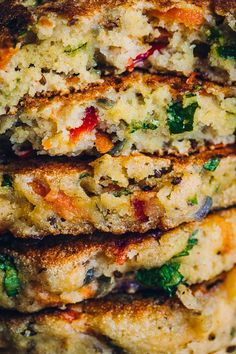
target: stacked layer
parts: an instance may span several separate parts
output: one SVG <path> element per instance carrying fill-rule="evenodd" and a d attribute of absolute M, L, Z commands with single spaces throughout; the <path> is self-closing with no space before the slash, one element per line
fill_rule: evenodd
<path fill-rule="evenodd" d="M 94 155 L 108 153 L 112 155 L 129 154 L 134 151 L 153 154 L 157 153 L 161 155 L 168 153 L 179 155 L 192 153 L 216 145 L 233 144 L 235 140 L 236 112 L 236 88 L 228 86 L 222 87 L 212 83 L 194 79 L 192 81 L 175 77 L 150 75 L 136 72 L 124 77 L 104 80 L 103 84 L 93 86 L 79 93 L 72 94 L 66 97 L 57 97 L 50 99 L 29 99 L 25 102 L 25 106 L 15 115 L 2 117 L 1 124 L 1 133 L 7 133 L 16 152 L 20 155 L 30 153 L 29 144 L 41 154 L 60 155 L 76 155 L 88 153 Z"/>
<path fill-rule="evenodd" d="M 235 1 L 155 0 L 150 1 L 70 0 L 0 0 L 0 137 L 5 154 L 0 166 L 0 353 L 35 354 L 121 354 L 218 354 L 235 352 L 236 335 L 236 151 L 235 142 L 236 120 L 236 76 Z M 10 147 L 15 157 L 8 155 Z"/>
<path fill-rule="evenodd" d="M 189 223 L 165 233 L 152 231 L 146 234 L 123 235 L 118 237 L 111 235 L 100 235 L 95 238 L 91 236 L 77 238 L 59 239 L 52 239 L 40 241 L 17 241 L 7 239 L 3 241 L 0 250 L 2 257 L 2 262 L 10 260 L 12 268 L 18 275 L 14 290 L 7 285 L 7 275 L 2 272 L 2 278 L 0 290 L 0 305 L 5 308 L 14 309 L 24 312 L 32 312 L 48 307 L 61 306 L 82 301 L 88 298 L 102 297 L 109 293 L 124 291 L 132 293 L 142 289 L 155 289 L 173 296 L 176 292 L 184 303 L 190 298 L 189 289 L 185 286 L 207 281 L 232 268 L 236 258 L 236 209 L 231 209 L 227 211 L 217 212 L 200 222 Z M 9 293 L 15 290 L 17 296 L 9 298 Z M 199 254 L 202 258 L 199 263 Z"/>
<path fill-rule="evenodd" d="M 10 320 L 5 316 L 1 315 L 1 343 L 12 353 L 25 353 L 29 351 L 42 354 L 59 352 L 80 354 L 89 353 L 141 353 L 213 353 L 222 348 L 226 347 L 231 342 L 235 326 L 236 305 L 235 296 L 236 268 L 232 271 L 200 286 L 192 287 L 191 303 L 186 306 L 176 300 L 167 300 L 160 297 L 146 296 L 141 298 L 137 296 L 114 296 L 101 300 L 96 300 L 78 305 L 71 306 L 63 311 L 46 312 L 30 316 L 24 315 L 13 316 Z M 194 308 L 190 307 L 193 302 Z"/>
<path fill-rule="evenodd" d="M 84 1 L 62 0 L 50 1 L 21 0 L 1 1 L 1 13 L 0 18 L 1 32 L 0 77 L 2 82 L 0 103 L 2 107 L 1 112 L 12 110 L 26 93 L 32 96 L 40 92 L 52 94 L 56 92 L 68 92 L 72 89 L 78 89 L 92 82 L 96 82 L 103 79 L 103 75 L 109 73 L 118 74 L 132 70 L 138 66 L 144 66 L 153 71 L 172 71 L 189 75 L 194 71 L 200 71 L 202 75 L 224 83 L 236 81 L 235 60 L 235 0 L 223 2 L 219 0 L 186 1 L 180 0 L 174 1 L 116 0 Z"/>

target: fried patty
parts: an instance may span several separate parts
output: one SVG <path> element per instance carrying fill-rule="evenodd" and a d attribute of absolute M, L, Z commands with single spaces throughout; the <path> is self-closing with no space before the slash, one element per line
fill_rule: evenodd
<path fill-rule="evenodd" d="M 117 237 L 111 235 L 75 238 L 66 240 L 58 239 L 30 242 L 17 241 L 6 239 L 6 246 L 2 243 L 0 249 L 0 259 L 3 263 L 10 259 L 12 269 L 16 272 L 18 280 L 13 286 L 15 290 L 13 294 L 9 294 L 9 287 L 5 270 L 0 270 L 0 306 L 9 309 L 16 309 L 23 312 L 30 312 L 37 311 L 46 307 L 58 306 L 59 307 L 69 303 L 75 303 L 90 298 L 102 297 L 112 292 L 123 292 L 134 293 L 144 288 L 161 290 L 168 295 L 178 294 L 185 283 L 189 285 L 209 280 L 233 267 L 236 262 L 236 208 L 210 215 L 200 222 L 190 223 L 163 234 L 157 230 L 144 235 L 136 234 Z M 169 289 L 161 283 L 160 276 L 165 270 L 169 273 L 173 283 Z M 145 283 L 145 277 L 152 279 L 149 283 Z"/>
<path fill-rule="evenodd" d="M 58 161 L 36 159 L 35 161 L 26 160 L 8 165 L 0 165 L 0 225 L 2 231 L 10 230 L 17 237 L 39 237 L 51 235 L 68 234 L 74 235 L 91 233 L 96 230 L 118 234 L 129 232 L 145 232 L 154 228 L 169 229 L 175 227 L 185 222 L 202 219 L 210 210 L 231 206 L 236 203 L 236 184 L 235 173 L 236 165 L 235 147 L 210 151 L 179 159 L 172 157 L 151 157 L 139 154 L 127 156 L 115 157 L 106 154 L 90 163 L 82 163 L 79 159 Z"/>
<path fill-rule="evenodd" d="M 25 353 L 30 352 L 36 354 L 62 353 L 75 354 L 111 353 L 150 354 L 180 353 L 193 354 L 208 354 L 227 346 L 231 340 L 236 323 L 236 268 L 214 280 L 192 288 L 190 293 L 182 299 L 182 303 L 175 298 L 167 300 L 157 295 L 135 296 L 113 296 L 109 298 L 88 301 L 81 304 L 71 306 L 62 311 L 52 311 L 29 315 L 1 314 L 0 325 L 1 348 L 8 348 L 10 353 Z M 198 310 L 191 310 L 188 302 L 198 304 Z"/>
<path fill-rule="evenodd" d="M 154 71 L 168 71 L 181 73 L 188 75 L 195 71 L 199 71 L 210 78 L 224 83 L 236 81 L 235 58 L 235 1 L 225 6 L 215 0 L 197 1 L 172 1 L 122 0 L 84 1 L 67 0 L 49 1 L 26 1 L 6 0 L 1 2 L 0 27 L 0 115 L 11 111 L 25 95 L 35 96 L 42 93 L 52 95 L 80 89 L 90 83 L 99 81 L 106 75 L 128 72 L 137 67 L 144 67 Z"/>
<path fill-rule="evenodd" d="M 9 136 L 16 152 L 23 149 L 26 143 L 32 144 L 33 148 L 42 154 L 59 155 L 78 155 L 82 153 L 94 154 L 98 153 L 103 154 L 109 151 L 114 151 L 116 155 L 129 153 L 134 150 L 147 153 L 158 153 L 187 154 L 212 145 L 234 143 L 236 126 L 236 89 L 232 87 L 221 87 L 209 82 L 203 82 L 195 78 L 193 80 L 137 73 L 119 78 L 108 79 L 102 84 L 93 86 L 81 93 L 72 94 L 67 97 L 56 97 L 52 99 L 29 99 L 25 101 L 25 106 L 18 114 L 0 119 L 0 132 Z"/>

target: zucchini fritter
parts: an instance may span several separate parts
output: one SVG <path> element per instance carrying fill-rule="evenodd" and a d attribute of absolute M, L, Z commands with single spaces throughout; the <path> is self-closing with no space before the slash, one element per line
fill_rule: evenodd
<path fill-rule="evenodd" d="M 225 145 L 235 142 L 236 118 L 236 89 L 232 87 L 223 87 L 207 82 L 203 82 L 197 79 L 190 82 L 180 78 L 142 74 L 137 72 L 126 77 L 107 79 L 103 84 L 95 85 L 80 93 L 72 94 L 67 97 L 56 97 L 52 99 L 28 99 L 25 103 L 25 107 L 14 116 L 10 116 L 0 119 L 0 132 L 8 135 L 13 145 L 16 153 L 23 150 L 26 143 L 31 143 L 33 148 L 42 154 L 59 155 L 78 155 L 82 153 L 103 154 L 109 151 L 113 152 L 117 155 L 128 154 L 134 150 L 146 153 L 157 154 L 170 153 L 178 155 L 190 153 L 217 144 Z"/>
<path fill-rule="evenodd" d="M 0 270 L 0 306 L 5 308 L 14 309 L 24 312 L 31 312 L 48 307 L 56 306 L 60 307 L 66 304 L 79 302 L 88 298 L 102 297 L 112 292 L 121 292 L 133 293 L 144 288 L 156 289 L 172 296 L 176 293 L 181 296 L 181 291 L 188 291 L 183 284 L 189 285 L 209 280 L 233 267 L 236 262 L 236 208 L 226 211 L 218 212 L 205 218 L 203 221 L 186 224 L 164 234 L 157 230 L 144 235 L 137 234 L 120 236 L 104 235 L 65 240 L 59 239 L 29 242 L 6 240 L 6 245 L 0 247 L 0 260 L 2 264 L 10 260 L 18 281 L 14 279 L 6 283 L 7 276 L 4 270 Z M 15 292 L 9 294 L 9 285 L 11 290 Z"/>
<path fill-rule="evenodd" d="M 14 107 L 24 95 L 34 96 L 40 93 L 55 94 L 55 92 L 65 93 L 73 89 L 79 89 L 89 83 L 99 81 L 104 75 L 131 71 L 137 67 L 146 67 L 153 71 L 174 71 L 188 75 L 195 71 L 201 71 L 211 79 L 223 82 L 236 82 L 235 58 L 235 1 L 226 1 L 205 0 L 199 1 L 167 0 L 98 0 L 80 0 L 28 1 L 6 0 L 1 2 L 0 23 L 0 114 L 10 111 L 14 112 Z"/>
<path fill-rule="evenodd" d="M 0 316 L 0 347 L 5 348 L 12 354 L 25 354 L 29 352 L 36 354 L 62 353 L 67 354 L 89 354 L 102 353 L 106 354 L 126 352 L 133 354 L 162 354 L 166 353 L 187 354 L 208 354 L 221 349 L 230 343 L 236 323 L 236 268 L 214 280 L 192 288 L 190 293 L 181 302 L 175 298 L 167 300 L 156 295 L 150 296 L 113 296 L 109 298 L 87 301 L 81 304 L 71 306 L 62 311 L 50 311 L 28 316 L 7 313 Z M 191 310 L 193 304 L 199 308 Z"/>
<path fill-rule="evenodd" d="M 0 166 L 0 227 L 2 231 L 10 230 L 17 237 L 38 237 L 51 235 L 68 234 L 76 235 L 90 233 L 96 230 L 106 232 L 121 234 L 129 231 L 142 233 L 154 228 L 167 229 L 175 227 L 185 222 L 202 219 L 210 210 L 232 206 L 236 203 L 236 162 L 235 147 L 215 150 L 179 159 L 172 157 L 159 158 L 146 156 L 139 154 L 129 156 L 113 157 L 107 154 L 89 164 L 76 160 L 57 162 L 36 159 L 35 161 L 26 160 L 17 166 L 16 162 L 12 164 Z"/>

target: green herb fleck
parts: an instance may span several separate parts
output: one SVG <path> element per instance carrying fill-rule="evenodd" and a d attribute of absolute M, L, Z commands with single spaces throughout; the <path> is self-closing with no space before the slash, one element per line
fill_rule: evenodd
<path fill-rule="evenodd" d="M 216 157 L 209 159 L 205 164 L 204 162 L 203 168 L 206 170 L 211 171 L 215 171 L 218 166 L 220 162 L 220 158 Z"/>
<path fill-rule="evenodd" d="M 73 47 L 69 45 L 65 48 L 64 52 L 69 55 L 71 56 L 75 56 L 81 49 L 83 49 L 87 46 L 87 42 L 83 44 L 78 46 L 79 47 Z"/>
<path fill-rule="evenodd" d="M 190 198 L 189 197 L 187 201 L 188 203 L 188 204 L 193 206 L 194 205 L 198 205 L 198 200 L 196 195 Z"/>
<path fill-rule="evenodd" d="M 80 174 L 79 179 L 83 179 L 84 178 L 92 176 L 91 175 L 91 174 L 87 172 L 84 172 Z"/>
<path fill-rule="evenodd" d="M 158 128 L 159 124 L 160 123 L 156 120 L 146 120 L 142 121 L 132 121 L 129 127 L 130 131 L 131 134 L 137 131 L 138 130 L 156 130 Z"/>
<path fill-rule="evenodd" d="M 167 110 L 167 121 L 169 128 L 170 133 L 173 134 L 178 134 L 182 133 L 186 131 L 192 131 L 193 129 L 194 115 L 196 110 L 199 106 L 197 102 L 193 102 L 188 105 L 184 107 L 182 102 L 174 102 L 169 105 L 169 106 Z M 192 99 L 193 95 L 192 97 L 189 99 Z"/>
<path fill-rule="evenodd" d="M 149 270 L 143 269 L 137 271 L 136 278 L 138 282 L 148 287 L 152 288 L 156 288 L 164 290 L 169 296 L 173 296 L 176 293 L 178 285 L 183 281 L 183 275 L 179 272 L 180 264 L 175 262 L 166 264 L 159 268 L 153 268 Z"/>
<path fill-rule="evenodd" d="M 221 36 L 220 33 L 219 29 L 215 27 L 211 27 L 213 28 L 208 29 L 206 32 L 207 37 L 210 42 L 214 42 L 220 39 Z"/>
<path fill-rule="evenodd" d="M 0 270 L 1 270 L 5 273 L 4 275 L 3 282 L 4 288 L 6 292 L 9 297 L 13 297 L 17 295 L 19 291 L 20 287 L 20 282 L 18 277 L 18 273 L 13 261 L 13 259 L 7 255 L 0 255 Z"/>
<path fill-rule="evenodd" d="M 180 252 L 180 253 L 173 257 L 173 259 L 182 257 L 187 256 L 189 255 L 189 251 L 192 250 L 193 247 L 198 244 L 198 239 L 195 237 L 198 232 L 198 230 L 195 230 L 191 235 L 188 240 L 187 245 L 184 250 Z"/>
<path fill-rule="evenodd" d="M 159 268 L 145 269 L 138 270 L 136 276 L 137 281 L 145 286 L 152 288 L 156 288 L 164 290 L 169 296 L 173 296 L 176 292 L 179 284 L 183 282 L 184 277 L 179 271 L 180 263 L 176 261 L 173 261 L 174 259 L 186 256 L 188 256 L 190 251 L 198 242 L 197 238 L 195 237 L 198 231 L 199 230 L 195 230 L 189 238 L 185 249 L 171 259 L 170 261 Z"/>
<path fill-rule="evenodd" d="M 132 194 L 132 192 L 127 189 L 127 188 L 120 190 L 113 193 L 114 196 L 117 197 L 126 196 Z"/>
<path fill-rule="evenodd" d="M 236 46 L 220 46 L 218 47 L 217 48 L 217 52 L 219 56 L 225 59 L 234 59 L 235 61 L 236 57 Z"/>
<path fill-rule="evenodd" d="M 12 187 L 12 178 L 11 176 L 7 174 L 3 174 L 3 178 L 1 186 L 4 187 Z"/>

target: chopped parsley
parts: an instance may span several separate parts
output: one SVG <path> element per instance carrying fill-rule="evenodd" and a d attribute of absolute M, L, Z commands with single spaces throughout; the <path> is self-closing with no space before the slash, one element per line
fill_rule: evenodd
<path fill-rule="evenodd" d="M 236 46 L 234 45 L 230 46 L 218 46 L 217 48 L 217 52 L 219 56 L 225 59 L 232 59 L 236 60 Z"/>
<path fill-rule="evenodd" d="M 188 203 L 188 204 L 193 206 L 194 205 L 198 205 L 198 200 L 196 195 L 190 198 L 189 197 L 187 201 Z"/>
<path fill-rule="evenodd" d="M 199 106 L 197 102 L 193 102 L 196 96 L 192 94 L 188 96 L 187 95 L 185 101 L 189 100 L 190 103 L 187 105 L 183 104 L 183 102 L 178 102 L 180 101 L 173 102 L 168 106 L 167 111 L 167 121 L 169 128 L 170 133 L 173 134 L 179 134 L 188 131 L 192 131 L 193 129 L 193 125 L 195 112 L 196 110 Z"/>
<path fill-rule="evenodd" d="M 12 178 L 11 176 L 7 174 L 3 174 L 3 177 L 1 186 L 4 187 L 12 187 Z"/>
<path fill-rule="evenodd" d="M 173 259 L 182 257 L 187 256 L 189 255 L 189 251 L 192 250 L 193 247 L 198 244 L 198 239 L 195 237 L 198 232 L 198 230 L 195 230 L 191 235 L 189 238 L 186 246 L 185 249 L 175 256 L 174 255 Z"/>
<path fill-rule="evenodd" d="M 73 47 L 69 45 L 65 48 L 64 52 L 69 55 L 71 56 L 75 56 L 80 50 L 85 48 L 87 46 L 87 42 L 83 44 L 78 46 L 79 47 Z"/>
<path fill-rule="evenodd" d="M 149 119 L 142 121 L 135 121 L 131 122 L 130 127 L 129 125 L 130 132 L 131 134 L 137 131 L 138 130 L 156 130 L 158 128 L 159 124 L 160 123 L 156 120 L 152 119 L 148 120 Z"/>
<path fill-rule="evenodd" d="M 145 269 L 138 270 L 136 277 L 139 283 L 151 288 L 156 288 L 166 291 L 169 296 L 173 296 L 175 293 L 179 284 L 183 281 L 183 275 L 179 272 L 180 264 L 176 262 L 172 263 L 168 263 L 159 268 L 153 268 L 149 270 Z"/>
<path fill-rule="evenodd" d="M 3 284 L 6 292 L 9 297 L 13 297 L 17 295 L 19 291 L 20 287 L 20 281 L 18 277 L 18 273 L 13 261 L 13 259 L 7 255 L 0 255 L 0 268 L 4 273 Z"/>
<path fill-rule="evenodd" d="M 112 194 L 116 197 L 126 196 L 131 194 L 133 193 L 126 188 L 118 191 L 116 191 Z"/>
<path fill-rule="evenodd" d="M 147 287 L 151 288 L 155 288 L 163 290 L 170 296 L 175 295 L 179 284 L 183 282 L 184 278 L 182 274 L 181 274 L 179 270 L 180 266 L 179 262 L 174 259 L 178 258 L 188 256 L 190 251 L 198 242 L 197 238 L 195 237 L 198 231 L 199 230 L 195 230 L 189 238 L 185 249 L 171 259 L 170 261 L 159 268 L 145 269 L 138 270 L 136 276 L 137 281 L 141 284 Z"/>
<path fill-rule="evenodd" d="M 209 159 L 208 161 L 203 164 L 203 168 L 206 170 L 211 171 L 215 171 L 217 167 L 218 167 L 220 162 L 220 158 L 216 157 Z"/>
<path fill-rule="evenodd" d="M 91 174 L 87 172 L 84 172 L 80 174 L 79 179 L 83 179 L 84 178 L 92 176 L 91 175 Z"/>

